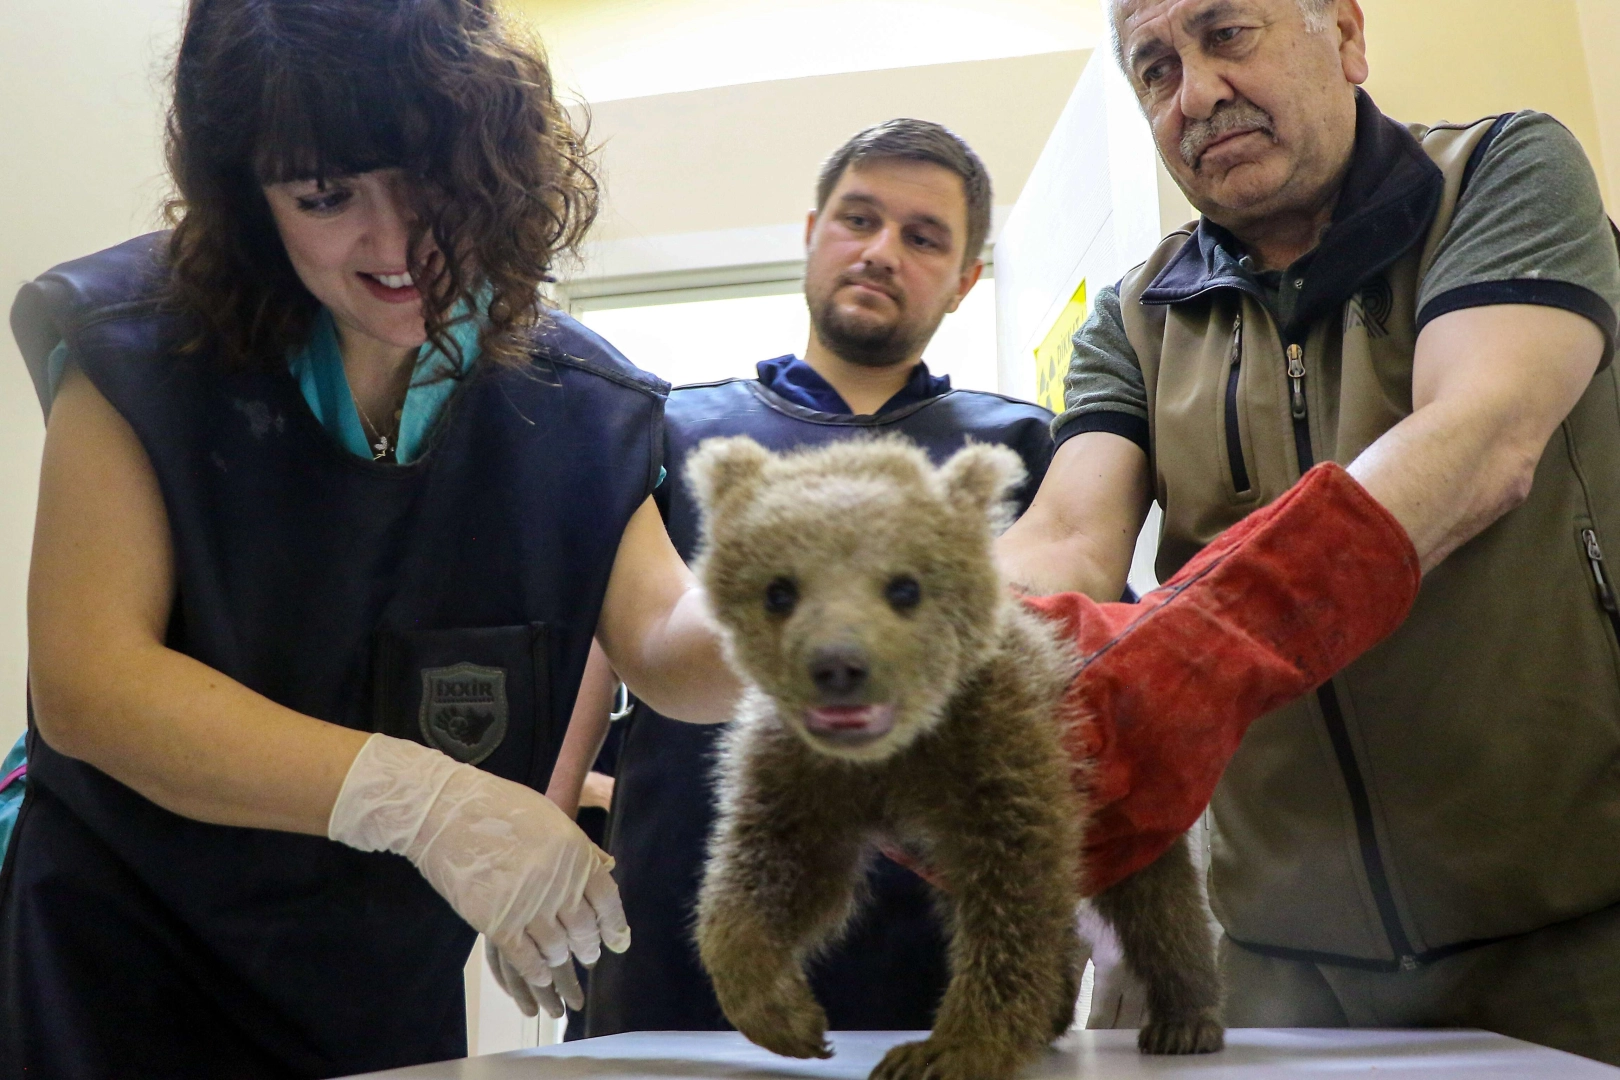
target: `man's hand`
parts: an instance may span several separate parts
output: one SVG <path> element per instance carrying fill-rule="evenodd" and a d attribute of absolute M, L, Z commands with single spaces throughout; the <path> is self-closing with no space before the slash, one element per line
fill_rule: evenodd
<path fill-rule="evenodd" d="M 596 808 L 610 811 L 615 787 L 615 778 L 599 772 L 590 771 L 585 778 L 579 803 L 581 808 Z"/>
<path fill-rule="evenodd" d="M 1140 447 L 1126 438 L 1106 432 L 1090 432 L 1071 437 L 1059 448 L 1030 508 L 996 543 L 996 557 L 1006 580 L 1035 594 L 1080 592 L 1100 602 L 1116 600 L 1123 594 L 1138 536 L 1151 504 L 1147 457 Z"/>
<path fill-rule="evenodd" d="M 1349 472 L 1407 529 L 1426 573 L 1528 497 L 1536 469 L 1550 438 L 1584 394 L 1603 355 L 1602 331 L 1583 315 L 1544 306 L 1504 305 L 1460 310 L 1433 320 L 1418 338 L 1413 377 L 1413 413 L 1377 440 L 1350 465 Z"/>

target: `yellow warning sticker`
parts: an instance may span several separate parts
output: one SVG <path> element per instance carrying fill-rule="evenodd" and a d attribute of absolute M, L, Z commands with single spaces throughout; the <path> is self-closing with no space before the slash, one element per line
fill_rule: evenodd
<path fill-rule="evenodd" d="M 1056 413 L 1064 412 L 1064 380 L 1069 368 L 1072 354 L 1072 338 L 1087 318 L 1088 310 L 1087 283 L 1083 279 L 1043 340 L 1034 350 L 1037 376 L 1037 402 Z"/>

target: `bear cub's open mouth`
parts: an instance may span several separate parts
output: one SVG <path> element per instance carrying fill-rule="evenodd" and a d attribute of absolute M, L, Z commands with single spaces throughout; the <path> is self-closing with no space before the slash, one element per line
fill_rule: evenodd
<path fill-rule="evenodd" d="M 804 714 L 806 729 L 812 734 L 830 743 L 846 746 L 856 746 L 868 744 L 884 736 L 894 727 L 894 705 L 876 704 L 872 705 L 831 705 L 807 708 Z"/>

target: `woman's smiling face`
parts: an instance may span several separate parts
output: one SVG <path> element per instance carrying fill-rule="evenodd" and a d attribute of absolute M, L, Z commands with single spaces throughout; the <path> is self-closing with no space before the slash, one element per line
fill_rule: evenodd
<path fill-rule="evenodd" d="M 323 181 L 299 180 L 265 185 L 263 190 L 291 263 L 303 284 L 332 314 L 345 338 L 354 333 L 377 344 L 405 350 L 415 349 L 426 340 L 420 292 L 410 275 L 408 252 L 413 215 L 403 173 L 398 169 L 382 169 Z M 439 259 L 436 251 L 425 260 L 430 266 Z"/>

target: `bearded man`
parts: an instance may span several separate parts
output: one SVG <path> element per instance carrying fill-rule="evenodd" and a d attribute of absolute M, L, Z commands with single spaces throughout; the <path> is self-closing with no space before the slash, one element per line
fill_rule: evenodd
<path fill-rule="evenodd" d="M 1277 498 L 1318 460 L 1342 463 L 1408 526 L 1427 576 L 1403 628 L 1312 693 L 1262 718 L 1249 731 L 1215 794 L 1211 903 L 1220 922 L 1231 1026 L 1483 1027 L 1620 1065 L 1620 613 L 1605 552 L 1620 553 L 1620 386 L 1612 369 L 1620 264 L 1595 177 L 1576 139 L 1549 116 L 1525 111 L 1462 125 L 1403 125 L 1386 118 L 1359 87 L 1368 76 L 1363 14 L 1355 0 L 1109 0 L 1118 58 L 1137 94 L 1164 162 L 1203 219 L 1166 239 L 1147 261 L 1101 295 L 1076 338 L 1054 461 L 1031 509 L 1001 541 L 1012 576 L 1038 591 L 1117 596 L 1150 502 L 1164 509 L 1158 568 L 1165 580 L 1225 529 Z"/>

